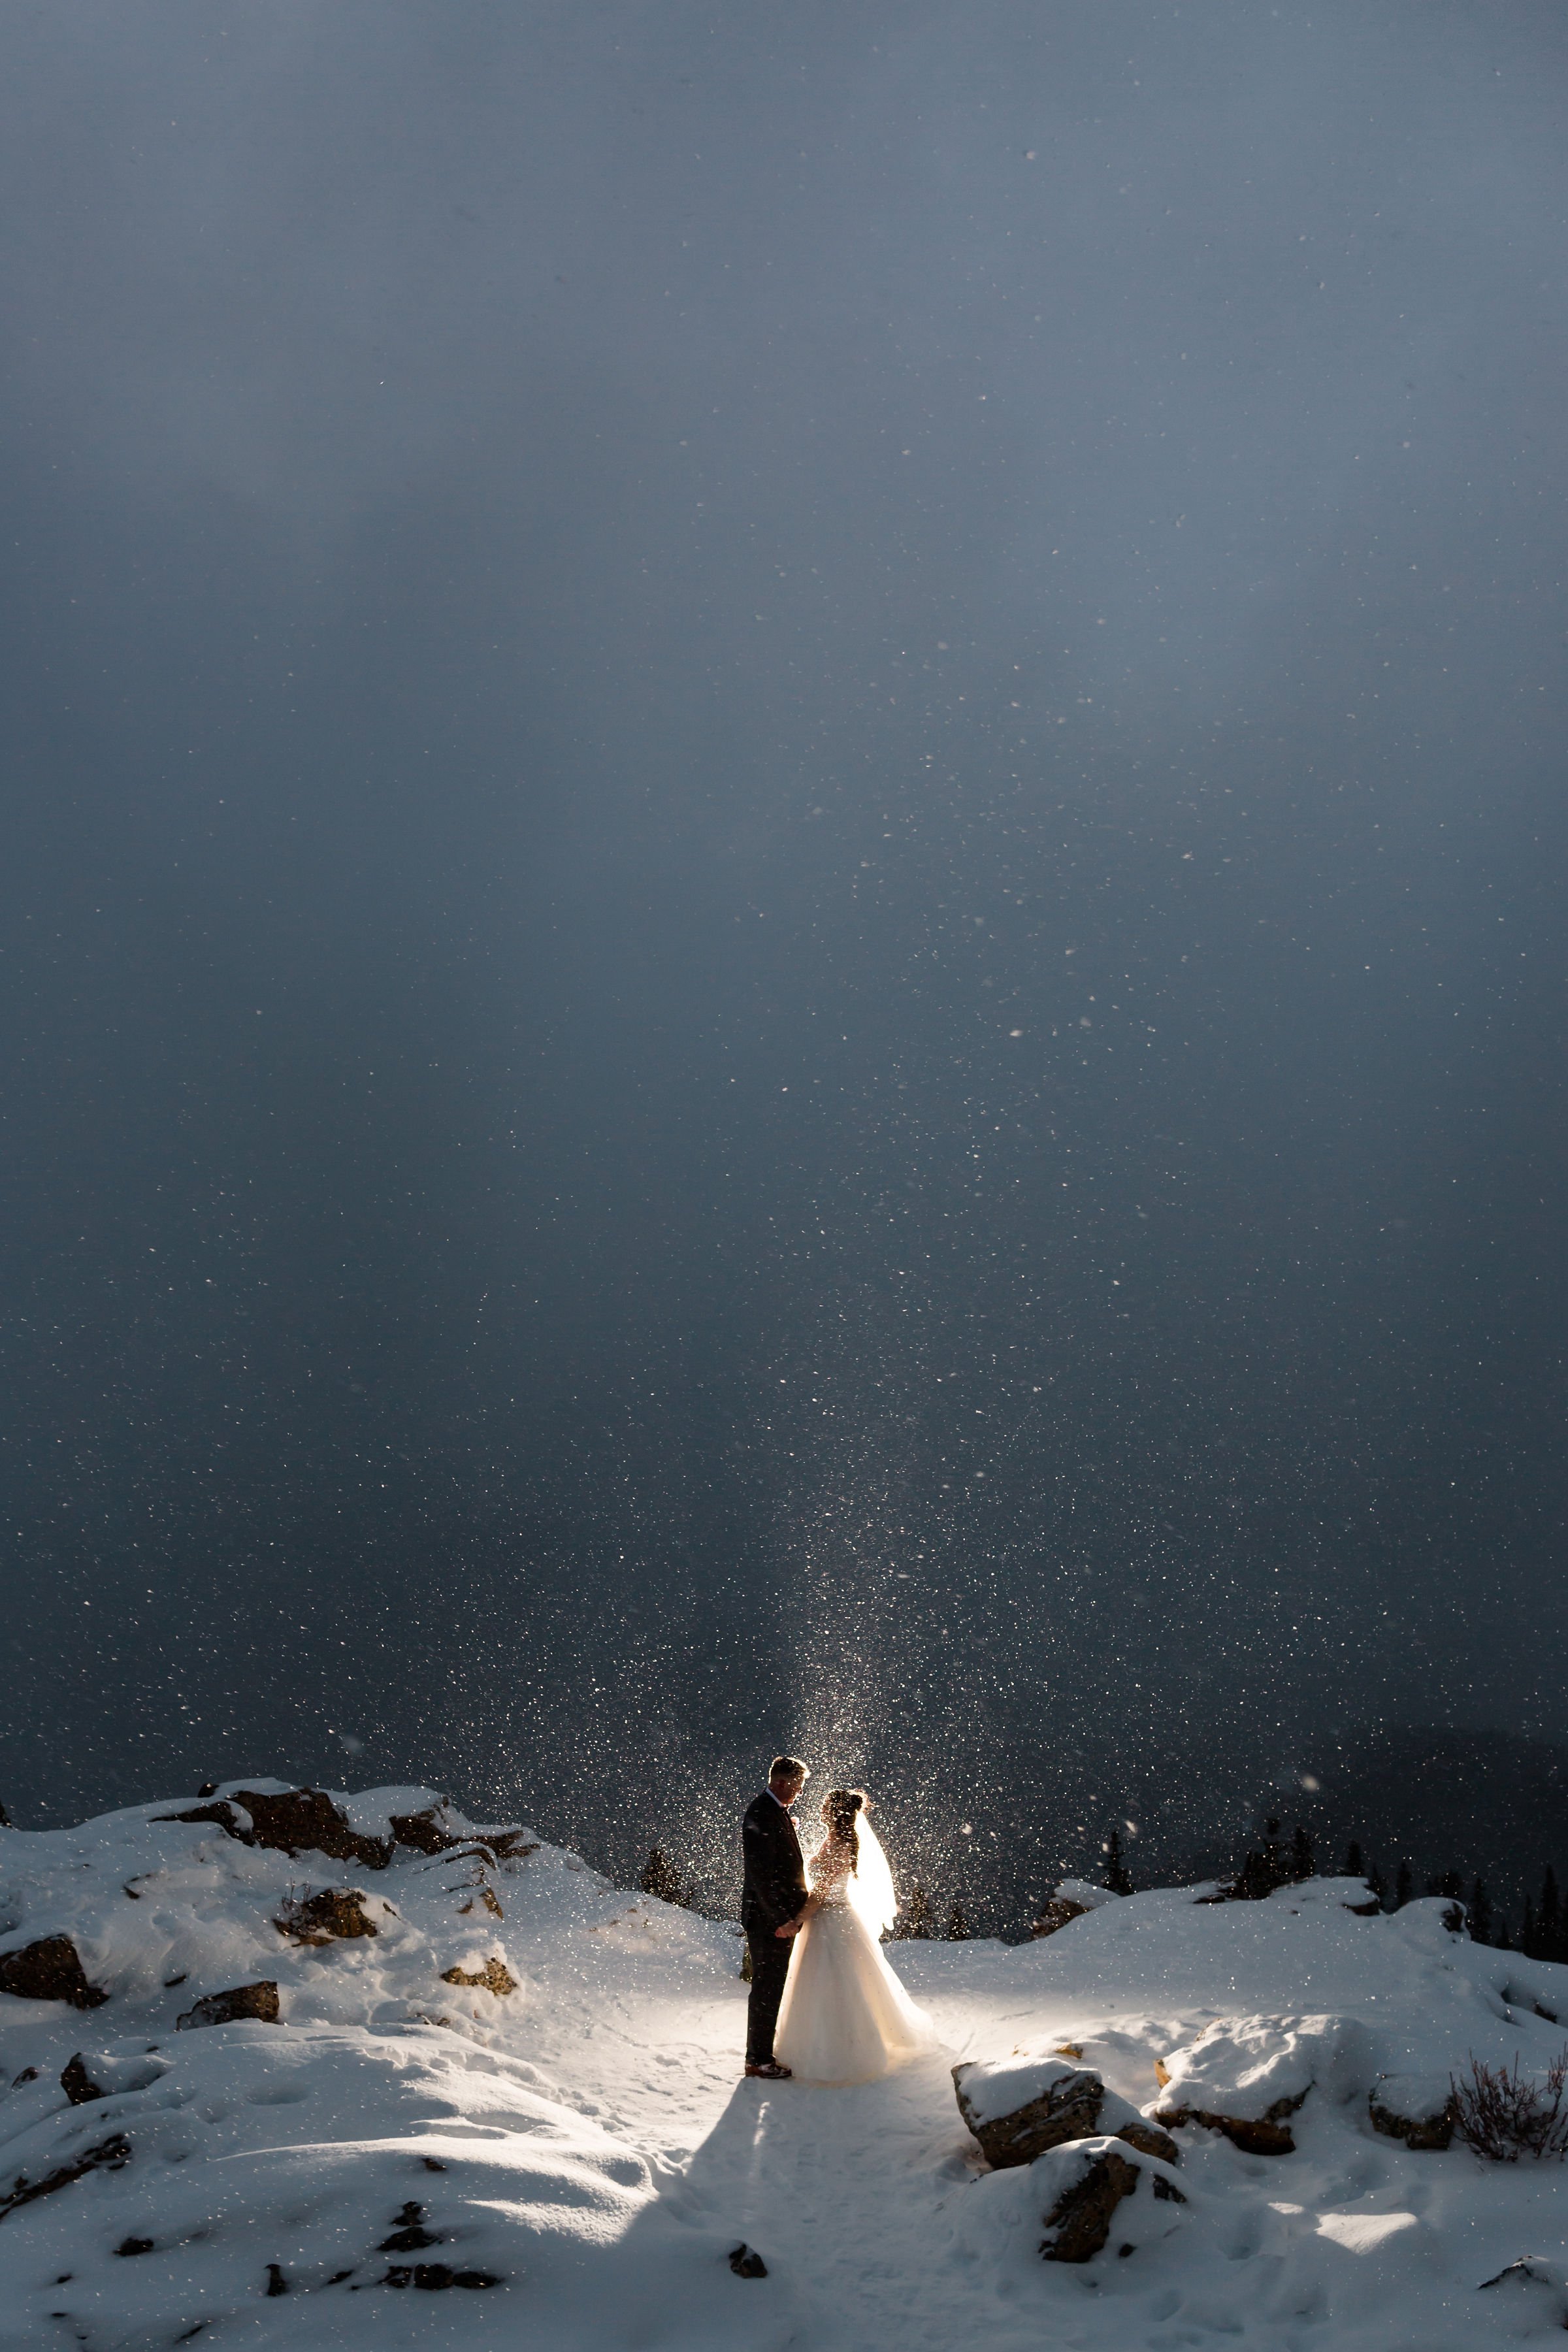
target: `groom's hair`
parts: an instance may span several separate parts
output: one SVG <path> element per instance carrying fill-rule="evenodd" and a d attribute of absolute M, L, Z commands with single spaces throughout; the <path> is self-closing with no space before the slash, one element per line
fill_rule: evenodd
<path fill-rule="evenodd" d="M 803 1781 L 810 1777 L 809 1769 L 802 1760 L 788 1755 L 780 1755 L 773 1758 L 769 1769 L 769 1781 L 777 1779 L 795 1779 Z"/>

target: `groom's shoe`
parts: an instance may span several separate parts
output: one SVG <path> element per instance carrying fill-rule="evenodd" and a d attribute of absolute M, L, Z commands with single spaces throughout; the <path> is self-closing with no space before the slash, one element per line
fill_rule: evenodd
<path fill-rule="evenodd" d="M 782 2080 L 792 2079 L 792 2070 L 773 2059 L 760 2063 L 747 2062 L 744 2068 L 746 2077 L 757 2077 L 768 2080 Z"/>

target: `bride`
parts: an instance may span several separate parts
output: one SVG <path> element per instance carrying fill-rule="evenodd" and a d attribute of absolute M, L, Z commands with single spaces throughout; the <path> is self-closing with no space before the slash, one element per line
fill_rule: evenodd
<path fill-rule="evenodd" d="M 931 2025 L 883 1958 L 878 1938 L 896 1916 L 897 1901 L 886 1856 L 866 1817 L 869 1801 L 860 1790 L 832 1790 L 820 1809 L 828 1833 L 809 1864 L 812 1892 L 801 1916 L 805 1922 L 794 1940 L 774 2043 L 777 2057 L 800 2080 L 821 2084 L 848 2084 L 874 2080 L 934 2040 Z"/>

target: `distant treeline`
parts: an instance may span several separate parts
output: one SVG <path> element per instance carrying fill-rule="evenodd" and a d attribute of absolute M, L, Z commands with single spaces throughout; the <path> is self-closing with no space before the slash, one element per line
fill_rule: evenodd
<path fill-rule="evenodd" d="M 1391 1882 L 1374 1862 L 1368 1862 L 1360 1841 L 1351 1841 L 1337 1874 L 1363 1881 L 1384 1912 L 1395 1912 L 1421 1894 L 1463 1904 L 1472 1940 L 1499 1948 L 1514 1949 L 1533 1959 L 1568 1963 L 1568 1913 L 1553 1866 L 1545 1865 L 1538 1896 L 1526 1895 L 1516 1923 L 1493 1902 L 1483 1875 L 1453 1868 L 1431 1876 L 1418 1888 L 1409 1861 L 1400 1861 Z M 1259 1845 L 1247 1851 L 1238 1869 L 1220 1881 L 1225 1895 L 1233 1900 L 1261 1900 L 1282 1886 L 1304 1882 L 1320 1874 L 1313 1838 L 1300 1823 L 1287 1838 L 1277 1817 L 1268 1820 Z M 915 1880 L 905 1895 L 892 1936 L 897 1939 L 965 1940 L 973 1934 L 963 1903 L 936 1904 L 922 1881 Z M 655 1845 L 640 1875 L 642 1891 L 665 1902 L 697 1910 L 702 1907 L 698 1884 L 682 1876 L 663 1848 Z M 1127 1895 L 1136 1891 L 1117 1829 L 1105 1844 L 1100 1883 L 1113 1895 Z M 1048 1906 L 1033 1929 L 1039 1935 L 1062 1923 L 1070 1911 Z"/>
<path fill-rule="evenodd" d="M 1399 1862 L 1392 1885 L 1375 1863 L 1369 1863 L 1359 1840 L 1349 1843 L 1339 1875 L 1363 1880 L 1384 1912 L 1395 1912 L 1421 1894 L 1463 1903 L 1472 1940 L 1501 1949 L 1516 1949 L 1531 1958 L 1568 1963 L 1568 1914 L 1552 1865 L 1545 1865 L 1539 1896 L 1525 1895 L 1516 1929 L 1491 1897 L 1483 1875 L 1452 1869 L 1430 1876 L 1418 1890 L 1408 1861 Z M 1237 1899 L 1260 1899 L 1282 1886 L 1318 1875 L 1313 1840 L 1300 1823 L 1286 1841 L 1278 1818 L 1266 1822 L 1262 1844 L 1247 1853 L 1227 1890 Z M 1113 1832 L 1107 1846 L 1103 1884 L 1116 1894 L 1132 1892 L 1132 1882 L 1122 1857 L 1119 1834 Z"/>

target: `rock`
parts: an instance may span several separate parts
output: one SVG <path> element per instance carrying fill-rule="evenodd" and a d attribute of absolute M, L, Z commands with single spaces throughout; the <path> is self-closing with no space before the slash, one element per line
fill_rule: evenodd
<path fill-rule="evenodd" d="M 1218 2131 L 1247 2153 L 1276 2155 L 1292 2152 L 1296 2144 L 1289 2124 L 1316 2082 L 1342 2094 L 1363 2055 L 1364 2033 L 1349 2021 L 1330 2016 L 1248 2018 L 1220 2021 L 1154 2067 L 1164 2095 L 1155 2111 L 1155 2121 L 1173 2129 L 1194 2124 Z"/>
<path fill-rule="evenodd" d="M 0 1955 L 0 1991 L 21 1999 L 64 2001 L 82 2011 L 98 2007 L 108 2000 L 110 1995 L 89 1983 L 73 1942 L 66 1936 L 53 1936 Z"/>
<path fill-rule="evenodd" d="M 390 1863 L 395 1848 L 394 1840 L 367 1837 L 353 1830 L 342 1811 L 323 1791 L 305 1788 L 278 1791 L 237 1790 L 227 1798 L 155 1819 L 185 1823 L 211 1822 L 242 1843 L 288 1853 L 320 1852 L 331 1859 L 355 1863 L 365 1868 L 383 1869 Z"/>
<path fill-rule="evenodd" d="M 1298 2095 L 1273 2102 L 1261 2116 L 1242 2119 L 1215 2111 L 1165 2105 L 1157 2111 L 1162 2121 L 1174 2128 L 1195 2125 L 1222 2133 L 1238 2148 L 1249 2154 L 1279 2155 L 1294 2152 L 1296 2143 L 1288 2119 L 1304 2104 L 1305 2090 Z"/>
<path fill-rule="evenodd" d="M 540 1841 L 529 1839 L 526 1829 L 519 1827 L 501 1832 L 489 1838 L 487 1842 L 499 1861 L 522 1861 L 537 1852 Z"/>
<path fill-rule="evenodd" d="M 398 1843 L 432 1856 L 462 1849 L 479 1855 L 492 1863 L 524 1859 L 538 1850 L 538 1840 L 531 1840 L 522 1827 L 497 1831 L 456 1830 L 450 1827 L 446 1801 L 442 1800 L 416 1812 L 389 1815 L 389 1824 Z"/>
<path fill-rule="evenodd" d="M 1084 2263 L 1107 2244 L 1111 2216 L 1122 2200 L 1135 2192 L 1138 2182 L 1137 2168 L 1112 2149 L 1098 2154 L 1067 2189 L 1063 2190 L 1045 2217 L 1045 2234 L 1039 2250 L 1046 2260 Z"/>
<path fill-rule="evenodd" d="M 504 1919 L 504 1909 L 489 1885 L 480 1885 L 477 1890 L 480 1901 L 490 1915 L 499 1919 Z M 472 1913 L 476 1907 L 474 1898 L 470 1898 L 458 1906 L 459 1915 L 468 1915 Z"/>
<path fill-rule="evenodd" d="M 728 2256 L 729 2266 L 737 2276 L 751 2279 L 766 2277 L 768 2273 L 766 2263 L 761 2255 L 743 2242 L 734 2248 Z"/>
<path fill-rule="evenodd" d="M 330 1888 L 288 1902 L 273 1921 L 279 1932 L 301 1943 L 320 1947 L 335 1940 L 376 1936 L 377 1927 L 365 1911 L 367 1897 L 363 1890 L 350 1888 Z"/>
<path fill-rule="evenodd" d="M 29 2180 L 24 2173 L 16 2178 L 10 2191 L 0 2199 L 0 2220 L 14 2210 L 48 2195 L 98 2169 L 119 2169 L 131 2160 L 132 2149 L 130 2140 L 123 2133 L 115 2133 L 37 2180 Z"/>
<path fill-rule="evenodd" d="M 1184 2205 L 1186 2197 L 1164 2164 L 1130 2154 L 1125 2144 L 1114 2137 L 1100 2137 L 1065 2145 L 1047 2153 L 1038 2163 L 1047 2203 L 1039 2251 L 1045 2260 L 1079 2263 L 1091 2260 L 1108 2242 L 1111 2221 L 1125 2200 L 1137 2196 L 1144 2174 L 1148 2174 L 1150 2200 Z M 1164 2234 L 1167 2224 L 1153 2226 L 1152 2234 Z"/>
<path fill-rule="evenodd" d="M 454 2288 L 486 2289 L 500 2284 L 499 2276 L 477 2270 L 455 2271 L 442 2263 L 390 2267 L 382 2284 L 391 2287 L 432 2291 Z"/>
<path fill-rule="evenodd" d="M 1065 1878 L 1058 1883 L 1032 1929 L 1033 1935 L 1037 1937 L 1054 1933 L 1075 1918 L 1121 1899 L 1113 1891 L 1093 1883 L 1072 1878 Z"/>
<path fill-rule="evenodd" d="M 189 2011 L 177 2017 L 177 2028 L 182 2030 L 217 2025 L 246 2020 L 279 2022 L 279 1988 L 275 1981 L 260 1980 L 254 1983 L 221 1991 L 199 1999 Z"/>
<path fill-rule="evenodd" d="M 1417 2150 L 1443 2150 L 1450 2145 L 1458 2115 L 1451 2081 L 1447 2076 L 1412 2075 L 1380 2075 L 1369 2095 L 1368 2114 L 1374 2129 Z"/>
<path fill-rule="evenodd" d="M 1180 2151 L 1163 2130 L 1145 2120 L 1131 2104 L 1107 2089 L 1100 2074 L 1057 2058 L 1015 2058 L 991 2064 L 965 2061 L 952 2070 L 960 2110 L 990 2165 L 998 2169 L 1030 2163 L 1052 2147 L 1096 2137 L 1115 2137 L 1146 2154 L 1174 2164 Z"/>
<path fill-rule="evenodd" d="M 384 1869 L 392 1859 L 393 1841 L 362 1835 L 352 1828 L 342 1812 L 323 1791 L 304 1788 L 278 1793 L 239 1790 L 233 1800 L 250 1816 L 251 1843 L 265 1848 L 288 1852 L 314 1851 L 338 1861 L 353 1861 L 371 1869 Z"/>
<path fill-rule="evenodd" d="M 1510 2301 L 1521 2294 L 1531 2315 L 1525 2323 L 1533 2334 L 1535 2326 L 1568 2328 L 1568 2282 L 1558 2263 L 1539 2256 L 1525 2256 L 1515 2261 L 1500 2273 L 1481 2283 L 1479 2291 L 1503 2288 Z"/>
<path fill-rule="evenodd" d="M 1087 1916 L 1088 1906 L 1056 1895 L 1045 1904 L 1038 1917 L 1032 1923 L 1031 1935 L 1036 1940 L 1050 1936 L 1078 1917 Z"/>
<path fill-rule="evenodd" d="M 454 1985 L 486 1989 L 498 1997 L 509 1995 L 518 1989 L 517 1983 L 499 1957 L 491 1956 L 479 1972 L 467 1972 L 456 1966 L 443 1972 L 442 1980 Z"/>
<path fill-rule="evenodd" d="M 471 1836 L 459 1834 L 448 1829 L 442 1818 L 446 1809 L 443 1804 L 434 1804 L 413 1813 L 389 1816 L 390 1825 L 397 1843 L 429 1855 L 435 1855 L 460 1845 L 474 1843 Z"/>
<path fill-rule="evenodd" d="M 83 2105 L 102 2097 L 119 2095 L 149 2087 L 169 2070 L 171 2062 L 148 2046 L 128 2049 L 122 2044 L 115 2051 L 78 2052 L 68 2060 L 60 2075 L 60 2084 L 71 2105 Z"/>
<path fill-rule="evenodd" d="M 85 2104 L 100 2098 L 105 2095 L 102 2088 L 90 2080 L 83 2056 L 79 2052 L 69 2059 L 61 2073 L 60 2083 L 71 2105 Z"/>

